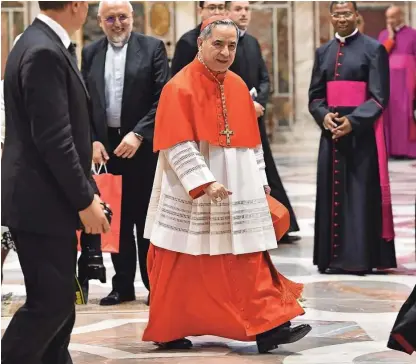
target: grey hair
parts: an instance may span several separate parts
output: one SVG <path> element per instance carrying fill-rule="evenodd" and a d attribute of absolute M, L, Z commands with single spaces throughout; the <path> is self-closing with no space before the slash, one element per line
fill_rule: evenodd
<path fill-rule="evenodd" d="M 108 1 L 101 1 L 99 2 L 98 11 L 98 15 L 101 15 L 102 7 L 103 7 L 103 3 L 108 3 L 115 2 L 115 3 L 119 2 L 128 3 L 130 12 L 133 12 L 133 7 L 130 1 L 123 1 L 111 0 L 113 1 L 106 0 Z"/>
<path fill-rule="evenodd" d="M 237 26 L 232 20 L 228 19 L 223 19 L 225 20 L 219 20 L 215 21 L 204 28 L 201 32 L 199 37 L 204 40 L 208 39 L 212 34 L 213 29 L 218 26 L 220 25 L 224 25 L 229 27 L 233 27 L 235 28 L 237 33 L 237 38 L 239 35 L 239 30 Z"/>

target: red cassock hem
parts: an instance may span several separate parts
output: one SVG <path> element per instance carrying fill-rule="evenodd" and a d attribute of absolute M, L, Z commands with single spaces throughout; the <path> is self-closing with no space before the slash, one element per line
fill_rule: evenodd
<path fill-rule="evenodd" d="M 303 285 L 292 282 L 276 271 L 267 252 L 263 252 L 240 255 L 229 254 L 214 256 L 195 256 L 170 251 L 151 245 L 148 254 L 148 267 L 151 290 L 149 322 L 144 332 L 142 341 L 166 342 L 189 336 L 212 335 L 242 341 L 254 341 L 256 335 L 276 327 L 305 313 L 297 300 L 301 296 Z"/>

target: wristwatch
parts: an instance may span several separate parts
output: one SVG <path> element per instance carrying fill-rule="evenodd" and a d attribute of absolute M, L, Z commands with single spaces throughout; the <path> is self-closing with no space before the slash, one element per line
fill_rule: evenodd
<path fill-rule="evenodd" d="M 134 132 L 134 135 L 142 142 L 144 138 L 142 138 L 144 137 L 139 134 Z"/>

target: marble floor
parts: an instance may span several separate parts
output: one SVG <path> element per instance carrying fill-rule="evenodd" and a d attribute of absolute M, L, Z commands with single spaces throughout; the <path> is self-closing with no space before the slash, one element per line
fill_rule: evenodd
<path fill-rule="evenodd" d="M 399 267 L 388 274 L 376 274 L 363 277 L 340 275 L 319 275 L 311 262 L 313 233 L 317 140 L 309 138 L 310 142 L 291 142 L 273 146 L 278 167 L 298 217 L 302 240 L 292 245 L 282 245 L 271 253 L 273 261 L 280 272 L 297 281 L 305 284 L 304 303 L 306 314 L 295 321 L 295 323 L 310 323 L 314 330 L 304 339 L 292 345 L 282 345 L 278 350 L 266 355 L 257 355 L 255 343 L 244 343 L 208 336 L 191 338 L 196 346 L 190 351 L 169 352 L 157 350 L 152 344 L 142 342 L 141 337 L 148 318 L 147 308 L 144 304 L 146 292 L 141 281 L 136 281 L 137 302 L 111 308 L 98 306 L 98 300 L 111 290 L 110 283 L 102 284 L 95 281 L 91 282 L 90 304 L 77 307 L 77 319 L 70 347 L 75 364 L 131 364 L 135 363 L 180 364 L 193 363 L 216 364 L 282 363 L 287 364 L 365 364 L 376 363 L 401 364 L 416 363 L 416 357 L 391 351 L 386 348 L 386 342 L 398 310 L 416 283 L 414 205 L 416 178 L 416 161 L 394 161 L 390 163 L 396 234 L 396 245 Z M 5 265 L 2 293 L 12 292 L 13 296 L 2 301 L 2 331 L 9 325 L 11 315 L 24 299 L 25 292 L 22 276 L 16 256 L 11 254 Z M 109 282 L 113 272 L 110 258 L 105 256 Z"/>

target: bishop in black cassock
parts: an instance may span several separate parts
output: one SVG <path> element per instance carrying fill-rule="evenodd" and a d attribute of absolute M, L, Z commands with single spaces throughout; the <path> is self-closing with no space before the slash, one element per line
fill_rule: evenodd
<path fill-rule="evenodd" d="M 197 42 L 200 32 L 202 22 L 212 16 L 219 15 L 224 15 L 225 9 L 225 1 L 199 1 L 198 4 L 199 8 L 199 12 L 201 19 L 201 23 L 191 30 L 182 35 L 175 46 L 175 50 L 171 65 L 171 75 L 172 77 L 183 68 L 194 60 L 198 51 Z"/>
<path fill-rule="evenodd" d="M 309 110 L 322 131 L 319 148 L 315 221 L 314 262 L 322 273 L 330 273 L 347 272 L 360 274 L 370 272 L 373 268 L 384 269 L 396 267 L 393 221 L 385 141 L 381 116 L 389 100 L 389 60 L 385 48 L 375 40 L 360 33 L 356 27 L 357 11 L 355 2 L 331 2 L 332 22 L 337 32 L 335 38 L 319 48 L 316 53 L 309 93 Z"/>
<path fill-rule="evenodd" d="M 245 82 L 249 90 L 256 89 L 257 95 L 254 99 L 265 108 L 269 98 L 270 86 L 269 76 L 267 68 L 262 56 L 261 49 L 257 39 L 246 32 L 251 16 L 251 12 L 249 2 L 227 2 L 228 16 L 236 23 L 240 30 L 240 36 L 237 48 L 235 60 L 229 69 L 241 77 Z M 266 173 L 271 191 L 271 195 L 285 206 L 290 211 L 290 227 L 288 232 L 295 232 L 300 230 L 297 222 L 296 217 L 277 170 L 268 139 L 266 130 L 264 116 L 258 119 L 266 167 Z M 286 235 L 282 240 L 291 240 L 297 238 Z"/>

